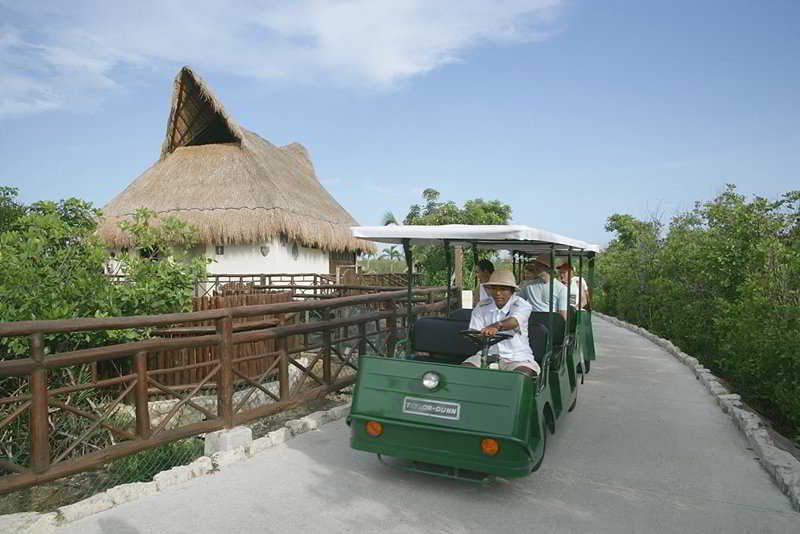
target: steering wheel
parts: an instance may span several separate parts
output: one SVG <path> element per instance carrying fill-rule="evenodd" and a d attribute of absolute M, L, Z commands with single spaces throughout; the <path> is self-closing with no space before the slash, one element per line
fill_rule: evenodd
<path fill-rule="evenodd" d="M 513 334 L 501 333 L 499 332 L 492 336 L 482 334 L 479 330 L 469 329 L 458 332 L 475 344 L 488 347 L 498 343 L 504 340 L 512 338 Z"/>

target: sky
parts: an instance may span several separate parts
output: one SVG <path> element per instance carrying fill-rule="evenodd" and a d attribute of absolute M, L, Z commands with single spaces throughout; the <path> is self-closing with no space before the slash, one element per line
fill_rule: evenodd
<path fill-rule="evenodd" d="M 298 141 L 308 149 L 321 182 L 362 225 L 378 224 L 387 210 L 401 218 L 429 186 L 460 205 L 469 199 L 499 200 L 513 207 L 513 221 L 602 245 L 612 237 L 603 228 L 612 213 L 669 219 L 735 184 L 742 194 L 775 198 L 800 186 L 800 2 L 793 0 L 412 0 L 180 1 L 140 0 L 136 2 L 85 0 L 58 2 L 0 0 L 0 185 L 18 187 L 21 202 L 79 197 L 101 208 L 158 159 L 168 117 L 173 78 L 185 64 L 206 80 L 236 122 L 279 146 Z"/>

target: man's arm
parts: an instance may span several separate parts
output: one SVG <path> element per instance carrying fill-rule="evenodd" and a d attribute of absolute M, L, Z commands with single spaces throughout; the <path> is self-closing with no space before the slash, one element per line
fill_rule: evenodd
<path fill-rule="evenodd" d="M 490 324 L 481 330 L 482 334 L 491 336 L 495 335 L 498 331 L 503 330 L 511 330 L 517 328 L 519 325 L 518 321 L 515 317 L 511 316 L 500 321 Z"/>
<path fill-rule="evenodd" d="M 528 319 L 532 310 L 531 306 L 525 299 L 512 297 L 514 301 L 511 306 L 508 317 L 501 321 L 489 325 L 490 327 L 495 326 L 500 327 L 491 334 L 485 332 L 489 335 L 493 335 L 500 330 L 514 330 L 520 328 L 520 325 L 527 324 Z"/>

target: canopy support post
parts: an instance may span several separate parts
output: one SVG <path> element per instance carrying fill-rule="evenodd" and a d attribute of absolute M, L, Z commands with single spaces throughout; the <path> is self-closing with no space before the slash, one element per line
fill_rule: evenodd
<path fill-rule="evenodd" d="M 413 264 L 412 251 L 410 245 L 410 239 L 406 238 L 402 240 L 402 244 L 407 268 L 407 292 L 406 315 L 406 326 L 408 347 L 406 349 L 408 353 L 413 346 L 414 334 L 412 316 L 412 292 Z"/>
<path fill-rule="evenodd" d="M 479 292 L 480 281 L 477 274 L 478 270 L 478 264 L 480 260 L 478 247 L 476 242 L 472 242 L 471 245 L 473 264 L 473 272 L 475 279 L 474 289 Z M 474 296 L 473 299 L 474 302 Z"/>
<path fill-rule="evenodd" d="M 567 289 L 568 319 L 569 319 L 569 308 L 571 301 L 571 287 L 572 265 L 572 247 L 568 247 L 568 256 L 567 260 L 568 270 L 567 281 L 566 283 Z"/>
<path fill-rule="evenodd" d="M 453 263 L 452 252 L 450 248 L 450 244 L 449 240 L 443 240 L 444 245 L 447 269 L 447 281 L 446 304 L 446 314 L 448 317 L 450 313 L 451 299 L 451 281 L 453 274 Z"/>
<path fill-rule="evenodd" d="M 554 276 L 555 270 L 554 266 L 555 262 L 555 247 L 551 243 L 550 248 L 549 257 L 550 261 L 549 272 L 549 303 L 548 326 L 549 331 L 548 340 L 548 352 L 552 352 L 553 347 L 554 327 L 553 312 Z"/>
<path fill-rule="evenodd" d="M 581 310 L 583 306 L 582 296 L 583 294 L 582 287 L 583 289 L 583 253 L 583 249 L 579 258 L 579 278 L 578 291 L 579 291 L 577 299 L 578 305 L 578 310 Z"/>

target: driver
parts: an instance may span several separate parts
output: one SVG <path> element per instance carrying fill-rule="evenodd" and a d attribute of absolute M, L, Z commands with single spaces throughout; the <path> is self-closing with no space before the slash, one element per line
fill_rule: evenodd
<path fill-rule="evenodd" d="M 526 300 L 514 294 L 518 287 L 512 272 L 505 270 L 496 270 L 484 285 L 491 298 L 482 300 L 471 313 L 470 329 L 479 330 L 482 334 L 492 336 L 500 332 L 511 334 L 511 338 L 502 341 L 490 347 L 490 354 L 499 354 L 498 366 L 500 370 L 520 372 L 532 377 L 538 376 L 540 369 L 534 358 L 529 344 L 527 326 L 532 307 Z M 464 365 L 480 367 L 482 357 L 479 352 L 463 362 Z"/>

